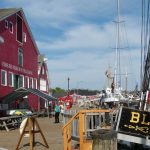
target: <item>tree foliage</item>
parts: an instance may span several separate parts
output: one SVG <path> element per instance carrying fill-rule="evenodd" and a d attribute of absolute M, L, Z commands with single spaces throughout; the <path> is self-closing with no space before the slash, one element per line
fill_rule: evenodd
<path fill-rule="evenodd" d="M 66 90 L 63 89 L 59 87 L 55 87 L 57 88 L 51 89 L 52 96 L 53 95 L 55 97 L 59 97 L 67 95 L 67 94 Z"/>

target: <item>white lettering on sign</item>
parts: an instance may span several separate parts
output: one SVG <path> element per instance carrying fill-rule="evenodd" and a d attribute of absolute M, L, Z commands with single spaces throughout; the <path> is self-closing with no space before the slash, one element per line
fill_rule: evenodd
<path fill-rule="evenodd" d="M 16 71 L 20 71 L 19 72 L 31 75 L 33 74 L 32 71 L 31 71 L 27 69 L 22 68 L 18 66 L 13 65 L 6 62 L 3 62 L 1 63 L 3 67 L 11 69 Z"/>

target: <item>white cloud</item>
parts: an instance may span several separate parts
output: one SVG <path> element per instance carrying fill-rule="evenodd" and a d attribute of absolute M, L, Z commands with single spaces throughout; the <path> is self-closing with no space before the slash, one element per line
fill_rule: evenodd
<path fill-rule="evenodd" d="M 91 19 L 94 19 L 94 21 L 98 21 L 107 19 L 112 20 L 116 16 L 116 12 L 117 0 L 65 0 L 42 0 L 37 2 L 37 0 L 2 0 L 3 4 L 5 2 L 8 7 L 12 6 L 17 7 L 23 7 L 28 18 L 37 25 L 47 26 L 51 26 L 61 28 L 62 24 L 75 23 L 91 22 Z M 128 0 L 124 1 L 122 0 L 121 3 L 121 10 L 122 10 L 124 14 L 130 12 L 130 15 L 132 15 L 134 11 L 136 14 L 140 14 L 139 9 L 140 4 L 132 5 L 137 1 L 135 0 L 131 0 L 133 1 Z"/>
<path fill-rule="evenodd" d="M 101 25 L 87 24 L 81 25 L 66 31 L 63 38 L 52 42 L 38 42 L 39 47 L 50 53 L 51 51 L 55 52 L 60 52 L 62 56 L 55 60 L 49 60 L 49 70 L 51 73 L 52 86 L 60 86 L 67 89 L 67 77 L 69 76 L 71 80 L 70 80 L 72 88 L 76 88 L 79 81 L 83 81 L 82 86 L 83 88 L 96 89 L 102 89 L 106 83 L 105 76 L 105 72 L 109 65 L 114 68 L 115 62 L 115 49 L 111 49 L 115 46 L 116 37 L 115 32 L 116 26 L 111 22 L 106 23 Z M 129 72 L 128 78 L 129 84 L 129 88 L 132 89 L 134 88 L 137 81 L 139 81 L 140 59 L 140 28 L 138 25 L 136 20 L 129 18 L 126 24 L 126 32 L 124 27 L 121 33 L 125 36 L 123 37 L 125 44 L 122 46 L 128 47 L 132 47 L 128 49 L 121 49 L 121 64 L 122 68 L 121 69 L 122 73 Z M 123 89 L 126 80 L 122 78 Z M 62 53 L 66 52 L 70 52 L 66 56 Z"/>
<path fill-rule="evenodd" d="M 113 22 L 109 22 L 106 24 L 98 25 L 90 24 L 86 24 L 79 26 L 77 26 L 65 32 L 63 38 L 53 41 L 47 40 L 49 41 L 37 41 L 39 48 L 49 51 L 53 51 L 57 50 L 58 51 L 62 51 L 66 50 L 67 51 L 78 50 L 82 51 L 93 50 L 97 50 L 99 51 L 105 49 L 110 49 L 115 48 L 116 32 L 116 27 L 114 23 Z M 140 28 L 136 23 L 135 25 L 136 20 L 128 20 L 131 22 L 126 22 L 126 27 L 124 27 L 124 23 L 121 27 L 121 32 L 122 32 L 120 36 L 122 36 L 123 37 L 121 41 L 121 47 L 130 47 L 128 46 L 135 47 L 140 47 Z"/>
<path fill-rule="evenodd" d="M 69 30 L 64 33 L 64 38 L 57 41 L 55 41 L 52 43 L 51 44 L 48 40 L 47 44 L 46 42 L 37 42 L 39 46 L 39 47 L 43 47 L 48 50 L 61 49 L 61 50 L 64 49 L 87 49 L 96 48 L 103 47 L 101 48 L 105 47 L 106 44 L 108 44 L 109 39 L 113 39 L 113 33 L 109 30 L 111 30 L 111 27 L 106 29 L 100 27 L 96 25 L 83 25 L 76 27 Z M 106 33 L 107 31 L 107 35 Z"/>
<path fill-rule="evenodd" d="M 70 87 L 73 88 L 77 88 L 77 85 L 79 81 L 83 81 L 82 86 L 82 88 L 97 89 L 103 89 L 106 83 L 106 81 L 105 72 L 109 65 L 113 68 L 114 64 L 115 66 L 114 56 L 115 56 L 114 52 L 107 54 L 103 55 L 98 55 L 94 53 L 75 52 L 65 57 L 61 58 L 58 62 L 58 60 L 49 60 L 48 63 L 50 74 L 51 81 L 51 85 L 52 87 L 59 86 L 67 89 L 67 78 L 70 77 Z M 140 52 L 139 50 L 135 50 L 131 52 L 122 52 L 123 57 L 125 58 L 121 60 L 122 64 L 124 64 L 122 68 L 122 73 L 129 73 L 128 80 L 129 87 L 133 89 L 135 86 L 136 82 L 139 78 L 139 72 L 140 64 L 139 62 Z M 123 88 L 125 87 L 124 81 L 125 83 L 125 77 L 122 77 L 122 80 Z"/>

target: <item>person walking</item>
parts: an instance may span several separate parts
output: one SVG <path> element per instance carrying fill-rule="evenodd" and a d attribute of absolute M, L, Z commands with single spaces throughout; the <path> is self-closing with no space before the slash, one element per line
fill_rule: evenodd
<path fill-rule="evenodd" d="M 60 112 L 63 119 L 64 110 L 64 107 L 63 102 L 60 104 Z"/>
<path fill-rule="evenodd" d="M 60 111 L 60 107 L 57 103 L 55 106 L 55 123 L 59 123 L 59 117 Z"/>

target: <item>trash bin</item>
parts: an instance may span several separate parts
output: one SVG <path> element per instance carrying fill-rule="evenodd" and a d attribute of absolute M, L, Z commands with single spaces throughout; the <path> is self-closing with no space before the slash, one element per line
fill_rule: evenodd
<path fill-rule="evenodd" d="M 91 135 L 93 142 L 92 146 L 92 150 L 117 150 L 117 132 L 113 130 L 105 129 L 98 129 L 100 130 L 95 130 L 95 131 L 91 133 Z"/>

